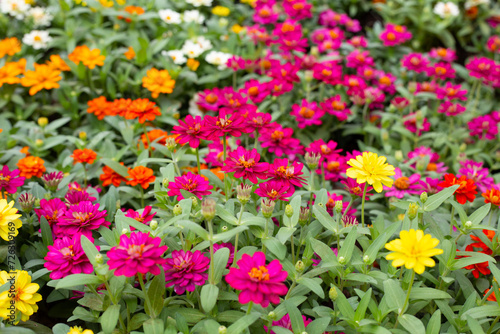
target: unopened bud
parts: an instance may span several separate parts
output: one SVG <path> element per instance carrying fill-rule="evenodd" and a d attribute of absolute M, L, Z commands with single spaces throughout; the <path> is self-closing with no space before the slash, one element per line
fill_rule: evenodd
<path fill-rule="evenodd" d="M 346 259 L 342 256 L 341 255 L 338 259 L 339 264 L 344 265 L 346 264 Z"/>
<path fill-rule="evenodd" d="M 296 271 L 300 273 L 304 271 L 305 267 L 305 264 L 301 261 L 300 260 L 296 262 L 295 267 Z"/>
<path fill-rule="evenodd" d="M 216 203 L 215 199 L 208 197 L 207 197 L 203 199 L 201 206 L 201 212 L 203 216 L 207 221 L 211 221 L 215 216 L 216 207 Z"/>
<path fill-rule="evenodd" d="M 411 203 L 409 204 L 408 213 L 408 218 L 411 220 L 415 219 L 418 213 L 419 205 L 416 203 Z"/>
<path fill-rule="evenodd" d="M 422 192 L 420 195 L 420 199 L 422 203 L 425 203 L 427 201 L 428 197 L 428 196 L 427 192 Z"/>
<path fill-rule="evenodd" d="M 87 139 L 87 133 L 84 131 L 80 131 L 79 133 L 79 137 L 82 141 L 86 141 Z"/>
<path fill-rule="evenodd" d="M 167 188 L 169 184 L 170 181 L 169 180 L 166 176 L 162 181 L 163 187 Z"/>
<path fill-rule="evenodd" d="M 299 216 L 299 223 L 302 227 L 303 226 L 307 223 L 309 219 L 310 211 L 308 207 L 301 207 L 300 213 Z"/>
<path fill-rule="evenodd" d="M 64 177 L 64 173 L 62 172 L 53 172 L 46 174 L 42 175 L 42 179 L 45 185 L 45 186 L 48 190 L 53 192 L 56 191 L 59 184 L 63 179 Z"/>
<path fill-rule="evenodd" d="M 416 166 L 417 171 L 422 172 L 426 170 L 427 166 L 426 162 L 422 159 L 421 159 L 417 161 Z"/>
<path fill-rule="evenodd" d="M 129 230 L 127 228 L 123 228 L 121 232 L 122 235 L 129 233 Z"/>
<path fill-rule="evenodd" d="M 118 200 L 116 202 L 116 210 L 120 210 L 121 208 L 121 202 L 122 201 Z"/>
<path fill-rule="evenodd" d="M 331 287 L 331 289 L 329 291 L 329 298 L 333 301 L 335 301 L 338 297 L 338 293 L 335 287 Z"/>
<path fill-rule="evenodd" d="M 397 150 L 395 153 L 395 158 L 398 162 L 402 162 L 404 159 L 403 152 L 401 150 Z"/>
<path fill-rule="evenodd" d="M 304 74 L 304 77 L 306 82 L 310 82 L 314 79 L 313 72 L 314 71 L 306 70 Z"/>
<path fill-rule="evenodd" d="M 46 117 L 40 117 L 38 120 L 38 125 L 43 128 L 48 125 L 48 118 Z"/>
<path fill-rule="evenodd" d="M 416 111 L 415 116 L 415 118 L 417 122 L 421 122 L 424 118 L 423 113 L 421 110 L 417 110 L 419 111 Z"/>
<path fill-rule="evenodd" d="M 100 254 L 95 255 L 95 260 L 97 264 L 103 264 L 104 262 L 103 256 L 99 253 Z"/>
<path fill-rule="evenodd" d="M 305 156 L 305 160 L 307 165 L 310 170 L 315 170 L 318 166 L 321 155 L 319 154 L 307 152 L 306 152 Z"/>
<path fill-rule="evenodd" d="M 227 332 L 227 328 L 224 326 L 220 326 L 218 330 L 218 333 L 221 334 L 226 334 Z"/>
<path fill-rule="evenodd" d="M 292 217 L 293 213 L 293 209 L 291 205 L 289 204 L 287 204 L 285 208 L 285 214 L 288 218 Z"/>
<path fill-rule="evenodd" d="M 338 200 L 340 201 L 335 201 L 335 210 L 337 214 L 340 214 L 341 213 L 343 209 L 343 205 L 342 201 Z"/>
<path fill-rule="evenodd" d="M 38 147 L 39 147 L 43 146 L 44 142 L 44 141 L 40 139 L 36 139 L 35 141 L 35 145 Z"/>
<path fill-rule="evenodd" d="M 197 208 L 199 204 L 198 198 L 194 196 L 191 196 L 190 198 L 192 201 L 192 206 L 193 208 Z"/>
<path fill-rule="evenodd" d="M 363 262 L 366 264 L 368 264 L 370 260 L 369 256 L 368 255 L 364 255 L 363 258 Z"/>
<path fill-rule="evenodd" d="M 20 195 L 18 200 L 20 204 L 22 210 L 26 213 L 27 213 L 31 212 L 35 203 L 35 197 L 30 193 L 25 193 Z"/>
<path fill-rule="evenodd" d="M 417 88 L 417 83 L 415 82 L 410 82 L 408 85 L 408 90 L 411 94 L 412 93 L 416 92 Z"/>
<path fill-rule="evenodd" d="M 250 198 L 252 187 L 251 185 L 241 184 L 239 184 L 236 188 L 237 198 L 243 206 L 244 205 L 250 200 Z"/>
<path fill-rule="evenodd" d="M 180 205 L 178 204 L 176 204 L 173 209 L 173 212 L 174 216 L 180 216 L 178 215 L 182 214 L 182 209 Z"/>
<path fill-rule="evenodd" d="M 170 137 L 166 139 L 166 143 L 165 145 L 172 153 L 176 148 L 177 144 L 174 138 Z"/>
<path fill-rule="evenodd" d="M 157 229 L 158 227 L 158 222 L 156 220 L 152 220 L 149 225 L 153 231 Z"/>
<path fill-rule="evenodd" d="M 385 130 L 383 130 L 382 135 L 382 141 L 384 141 L 385 142 L 389 140 L 389 133 Z"/>
<path fill-rule="evenodd" d="M 261 207 L 262 213 L 265 218 L 271 218 L 272 215 L 276 204 L 274 201 L 267 199 L 263 199 L 261 203 Z"/>
<path fill-rule="evenodd" d="M 268 318 L 271 320 L 275 320 L 277 317 L 274 311 L 272 311 L 268 313 Z"/>
<path fill-rule="evenodd" d="M 467 148 L 467 144 L 466 143 L 462 143 L 459 148 L 460 152 L 465 152 Z"/>
<path fill-rule="evenodd" d="M 469 229 L 470 228 L 472 227 L 473 223 L 471 221 L 467 221 L 465 224 L 465 227 Z"/>
<path fill-rule="evenodd" d="M 222 232 L 226 232 L 228 230 L 228 226 L 225 225 L 221 227 Z"/>
<path fill-rule="evenodd" d="M 318 56 L 320 55 L 319 50 L 320 49 L 316 46 L 312 46 L 314 47 L 311 47 L 310 54 L 314 56 Z"/>

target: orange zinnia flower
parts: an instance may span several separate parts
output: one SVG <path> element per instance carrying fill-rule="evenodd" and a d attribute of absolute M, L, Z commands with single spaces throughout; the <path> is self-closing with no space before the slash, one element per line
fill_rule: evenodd
<path fill-rule="evenodd" d="M 159 144 L 164 145 L 166 144 L 166 140 L 168 136 L 168 132 L 164 131 L 160 129 L 155 129 L 148 132 L 146 137 L 145 133 L 141 135 L 141 140 L 143 144 L 145 149 L 148 149 L 149 145 L 148 144 L 148 139 L 150 144 L 155 141 Z M 152 148 L 153 150 L 156 148 Z"/>
<path fill-rule="evenodd" d="M 38 157 L 32 156 L 27 156 L 27 157 L 20 159 L 17 164 L 18 168 L 20 172 L 19 176 L 24 177 L 28 179 L 32 178 L 33 176 L 37 177 L 41 177 L 46 170 L 44 164 L 44 160 Z"/>
<path fill-rule="evenodd" d="M 494 189 L 490 189 L 483 193 L 482 194 L 482 195 L 485 199 L 485 203 L 491 203 L 491 204 L 496 206 L 500 206 L 500 190 Z"/>
<path fill-rule="evenodd" d="M 103 186 L 108 186 L 112 184 L 116 187 L 121 186 L 119 185 L 123 182 L 127 182 L 127 179 L 113 170 L 113 169 L 107 166 L 103 166 L 103 174 L 100 175 L 99 179 L 103 182 Z M 121 165 L 124 165 L 124 163 L 120 162 Z"/>
<path fill-rule="evenodd" d="M 133 47 L 130 46 L 126 52 L 124 54 L 126 58 L 130 60 L 133 59 L 136 55 L 135 51 L 134 51 Z"/>
<path fill-rule="evenodd" d="M 139 123 L 143 124 L 147 120 L 153 121 L 156 117 L 161 115 L 161 112 L 154 102 L 152 102 L 147 99 L 135 99 L 130 105 L 127 110 L 125 114 L 125 119 L 132 119 L 139 118 Z"/>
<path fill-rule="evenodd" d="M 16 38 L 14 37 L 10 37 L 12 38 L 6 38 L 0 41 L 0 58 L 2 58 L 6 55 L 12 56 L 18 52 L 21 51 L 21 45 L 20 41 Z"/>
<path fill-rule="evenodd" d="M 34 64 L 36 70 L 32 71 L 26 71 L 23 78 L 21 78 L 21 85 L 25 87 L 31 87 L 29 91 L 29 95 L 33 95 L 43 89 L 49 90 L 53 88 L 59 88 L 60 86 L 57 82 L 63 78 L 60 76 L 61 72 L 53 69 L 47 65 L 43 64 Z"/>
<path fill-rule="evenodd" d="M 70 71 L 71 69 L 63 59 L 58 55 L 51 55 L 50 58 L 51 59 L 45 63 L 54 70 L 63 71 Z"/>
<path fill-rule="evenodd" d="M 141 15 L 145 13 L 145 11 L 142 7 L 134 6 L 126 6 L 125 9 L 125 11 L 131 14 L 134 14 Z"/>
<path fill-rule="evenodd" d="M 29 146 L 24 146 L 20 151 L 20 153 L 22 153 L 26 155 L 27 156 L 29 156 L 30 155 L 29 150 Z"/>
<path fill-rule="evenodd" d="M 497 300 L 495 292 L 493 292 L 488 296 L 487 300 L 490 301 L 497 302 Z M 490 289 L 486 289 L 484 292 L 484 297 L 490 290 Z M 500 294 L 500 291 L 498 291 L 496 292 Z"/>
<path fill-rule="evenodd" d="M 76 149 L 74 150 L 72 155 L 70 156 L 74 159 L 73 164 L 80 163 L 86 163 L 90 164 L 94 163 L 95 160 L 97 156 L 96 152 L 90 149 L 84 148 L 86 149 Z"/>
<path fill-rule="evenodd" d="M 122 98 L 112 101 L 114 102 L 109 102 L 109 107 L 110 109 L 108 115 L 110 116 L 114 116 L 118 115 L 124 117 L 129 107 L 132 103 L 132 99 L 127 99 Z"/>
<path fill-rule="evenodd" d="M 142 78 L 143 87 L 147 89 L 152 92 L 152 97 L 157 98 L 160 93 L 172 93 L 175 85 L 175 80 L 173 80 L 167 70 L 160 70 L 153 68 L 149 70 L 148 69 L 146 77 Z"/>
<path fill-rule="evenodd" d="M 140 185 L 143 189 L 147 189 L 149 186 L 149 184 L 155 181 L 155 177 L 153 174 L 153 170 L 149 168 L 142 166 L 138 166 L 134 168 L 129 170 L 129 174 L 128 179 L 130 180 L 126 183 L 133 186 Z"/>
<path fill-rule="evenodd" d="M 87 102 L 88 107 L 87 109 L 87 113 L 91 113 L 95 115 L 99 120 L 102 120 L 105 116 L 109 115 L 110 105 L 111 103 L 107 101 L 106 97 L 102 96 L 97 98 L 96 98 Z"/>
<path fill-rule="evenodd" d="M 106 57 L 104 55 L 100 55 L 100 49 L 89 49 L 89 47 L 85 45 L 82 46 L 77 46 L 72 53 L 68 55 L 68 58 L 76 64 L 78 65 L 81 62 L 90 69 L 94 69 L 96 65 L 97 66 L 104 66 L 104 61 Z"/>
<path fill-rule="evenodd" d="M 7 62 L 4 66 L 0 68 L 0 88 L 4 84 L 16 84 L 21 82 L 21 78 L 17 77 L 17 75 L 23 74 L 25 69 L 26 63 L 26 59 L 22 58 L 17 62 Z"/>
<path fill-rule="evenodd" d="M 191 58 L 189 58 L 186 63 L 186 66 L 192 71 L 196 71 L 200 64 L 200 62 L 195 59 Z"/>

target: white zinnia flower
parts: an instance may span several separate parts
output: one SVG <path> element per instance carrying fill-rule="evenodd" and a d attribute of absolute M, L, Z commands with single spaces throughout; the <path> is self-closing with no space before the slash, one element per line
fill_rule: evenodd
<path fill-rule="evenodd" d="M 473 7 L 476 7 L 483 4 L 488 5 L 490 4 L 490 0 L 467 0 L 464 6 L 465 6 L 465 10 L 466 8 L 467 10 Z"/>
<path fill-rule="evenodd" d="M 438 15 L 442 18 L 444 18 L 455 17 L 459 15 L 459 9 L 457 5 L 455 3 L 451 2 L 439 2 L 435 5 L 434 9 L 434 13 Z"/>
<path fill-rule="evenodd" d="M 190 40 L 187 40 L 184 44 L 181 50 L 184 54 L 190 58 L 196 58 L 201 55 L 204 51 L 198 44 Z"/>
<path fill-rule="evenodd" d="M 0 9 L 2 13 L 10 15 L 20 20 L 24 18 L 26 14 L 26 12 L 32 7 L 23 0 L 1 0 L 0 3 Z"/>
<path fill-rule="evenodd" d="M 49 26 L 53 17 L 45 8 L 39 7 L 32 7 L 28 12 L 28 16 L 29 16 L 33 19 L 35 26 L 39 27 L 42 26 Z"/>
<path fill-rule="evenodd" d="M 209 63 L 215 65 L 217 65 L 219 70 L 222 70 L 228 67 L 226 65 L 227 61 L 234 55 L 217 51 L 211 51 L 206 55 L 205 60 Z"/>
<path fill-rule="evenodd" d="M 192 39 L 192 40 L 202 48 L 203 52 L 212 49 L 212 43 L 206 37 L 202 36 L 199 36 Z"/>
<path fill-rule="evenodd" d="M 199 98 L 198 93 L 195 93 L 193 97 L 193 98 L 190 99 L 189 104 L 188 113 L 193 116 L 202 116 L 202 118 L 205 114 L 200 108 L 197 103 L 197 102 Z"/>
<path fill-rule="evenodd" d="M 47 48 L 48 45 L 52 39 L 49 35 L 48 31 L 44 31 L 34 30 L 29 33 L 25 35 L 24 36 L 22 40 L 24 44 L 32 46 L 34 49 L 38 49 Z"/>
<path fill-rule="evenodd" d="M 168 51 L 162 51 L 162 55 L 164 56 L 168 56 L 172 59 L 175 64 L 180 65 L 184 64 L 187 60 L 187 59 L 184 55 L 183 51 L 179 50 L 172 50 Z"/>
<path fill-rule="evenodd" d="M 193 22 L 200 24 L 201 24 L 204 22 L 205 18 L 205 16 L 201 14 L 198 10 L 189 10 L 184 12 L 184 22 L 188 23 Z"/>
<path fill-rule="evenodd" d="M 196 7 L 205 6 L 211 6 L 212 4 L 212 0 L 186 0 L 186 2 Z"/>
<path fill-rule="evenodd" d="M 164 9 L 166 10 L 160 10 L 158 13 L 161 19 L 165 22 L 169 24 L 179 24 L 182 22 L 181 19 L 181 14 L 172 10 L 168 9 Z"/>

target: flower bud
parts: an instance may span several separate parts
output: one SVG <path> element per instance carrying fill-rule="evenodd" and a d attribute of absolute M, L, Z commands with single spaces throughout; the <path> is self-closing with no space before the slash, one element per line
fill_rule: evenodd
<path fill-rule="evenodd" d="M 251 185 L 241 184 L 236 187 L 237 198 L 243 206 L 244 205 L 250 200 L 250 198 L 252 187 Z"/>
<path fill-rule="evenodd" d="M 299 216 L 299 222 L 301 226 L 303 226 L 307 223 L 309 219 L 310 211 L 308 207 L 301 207 L 301 208 Z"/>
<path fill-rule="evenodd" d="M 329 291 L 329 298 L 333 301 L 335 301 L 338 297 L 338 293 L 335 287 L 331 287 L 331 289 Z"/>
<path fill-rule="evenodd" d="M 395 158 L 398 162 L 402 162 L 404 160 L 403 153 L 401 150 L 397 150 L 395 153 Z"/>
<path fill-rule="evenodd" d="M 277 317 L 274 311 L 272 311 L 268 313 L 268 318 L 271 320 L 275 320 Z"/>
<path fill-rule="evenodd" d="M 149 225 L 153 231 L 157 229 L 158 227 L 158 222 L 156 220 L 152 220 Z"/>
<path fill-rule="evenodd" d="M 44 141 L 40 139 L 36 139 L 35 142 L 35 144 L 39 149 L 42 145 L 43 147 Z"/>
<path fill-rule="evenodd" d="M 201 207 L 201 212 L 203 216 L 207 221 L 212 221 L 215 216 L 216 207 L 216 203 L 215 199 L 209 197 L 205 197 L 202 202 Z"/>
<path fill-rule="evenodd" d="M 465 152 L 467 148 L 467 144 L 466 143 L 462 143 L 459 148 L 460 152 Z"/>
<path fill-rule="evenodd" d="M 336 213 L 339 214 L 341 213 L 343 209 L 343 205 L 342 201 L 338 200 L 340 201 L 335 201 L 335 206 L 334 208 Z"/>
<path fill-rule="evenodd" d="M 310 51 L 311 55 L 315 56 L 319 56 L 320 55 L 319 50 L 320 49 L 316 46 L 312 46 Z"/>
<path fill-rule="evenodd" d="M 103 264 L 104 262 L 103 256 L 100 253 L 95 256 L 95 260 L 97 264 Z"/>
<path fill-rule="evenodd" d="M 45 185 L 45 186 L 48 190 L 53 192 L 56 191 L 59 184 L 63 179 L 64 177 L 64 173 L 62 172 L 53 172 L 46 174 L 42 175 L 42 179 Z"/>
<path fill-rule="evenodd" d="M 198 198 L 194 196 L 191 196 L 190 198 L 192 201 L 192 206 L 193 208 L 197 208 L 199 204 Z"/>
<path fill-rule="evenodd" d="M 79 137 L 82 141 L 86 141 L 87 139 L 87 133 L 84 131 L 80 131 L 79 133 Z"/>
<path fill-rule="evenodd" d="M 31 212 L 35 203 L 35 197 L 30 193 L 25 193 L 20 195 L 18 200 L 22 210 L 26 213 L 27 213 Z"/>
<path fill-rule="evenodd" d="M 118 200 L 116 202 L 116 210 L 120 210 L 121 208 L 121 202 L 122 201 Z"/>
<path fill-rule="evenodd" d="M 345 215 L 344 215 L 341 220 L 342 221 L 343 227 L 347 227 L 351 226 L 358 225 L 358 222 L 355 216 Z"/>
<path fill-rule="evenodd" d="M 422 192 L 420 196 L 420 199 L 422 203 L 425 203 L 427 201 L 428 197 L 428 196 L 427 192 Z"/>
<path fill-rule="evenodd" d="M 48 125 L 49 122 L 47 117 L 41 117 L 39 118 L 38 119 L 38 125 L 43 128 Z"/>
<path fill-rule="evenodd" d="M 346 259 L 342 256 L 341 255 L 338 259 L 339 264 L 344 265 L 347 263 Z"/>
<path fill-rule="evenodd" d="M 291 205 L 289 204 L 287 204 L 285 208 L 285 215 L 289 218 L 291 218 L 293 214 L 293 209 Z"/>
<path fill-rule="evenodd" d="M 305 267 L 305 264 L 301 261 L 300 260 L 296 262 L 295 267 L 296 271 L 300 273 L 304 271 Z"/>
<path fill-rule="evenodd" d="M 221 227 L 222 232 L 226 232 L 228 230 L 228 226 L 225 225 Z"/>
<path fill-rule="evenodd" d="M 310 170 L 315 170 L 318 166 L 321 155 L 319 154 L 308 152 L 306 152 L 305 156 L 305 160 L 307 165 Z"/>
<path fill-rule="evenodd" d="M 467 221 L 465 224 L 465 226 L 468 230 L 469 229 L 472 227 L 473 223 L 471 221 Z"/>
<path fill-rule="evenodd" d="M 170 137 L 166 139 L 166 143 L 165 145 L 169 151 L 170 150 L 172 153 L 176 148 L 177 144 L 174 138 Z"/>
<path fill-rule="evenodd" d="M 410 93 L 414 93 L 416 91 L 417 87 L 417 83 L 415 82 L 410 82 L 408 85 L 408 90 Z"/>
<path fill-rule="evenodd" d="M 426 162 L 422 159 L 419 159 L 416 164 L 416 167 L 417 171 L 422 172 L 426 170 L 427 166 Z"/>
<path fill-rule="evenodd" d="M 418 213 L 419 205 L 416 203 L 411 203 L 409 204 L 408 213 L 408 218 L 411 220 L 415 219 Z"/>
<path fill-rule="evenodd" d="M 218 330 L 218 333 L 221 334 L 226 334 L 227 332 L 227 328 L 224 326 L 220 326 Z"/>
<path fill-rule="evenodd" d="M 366 264 L 368 264 L 370 260 L 369 256 L 368 255 L 364 255 L 363 258 L 363 262 Z"/>
<path fill-rule="evenodd" d="M 122 235 L 129 233 L 129 230 L 127 228 L 123 228 L 121 232 Z"/>
<path fill-rule="evenodd" d="M 382 141 L 387 142 L 389 139 L 389 133 L 385 130 L 383 130 L 382 133 Z"/>
<path fill-rule="evenodd" d="M 219 22 L 219 26 L 222 27 L 226 27 L 228 24 L 228 20 L 225 18 L 220 18 L 218 24 Z"/>
<path fill-rule="evenodd" d="M 166 176 L 162 181 L 163 187 L 167 188 L 169 184 L 170 181 L 169 180 Z"/>
<path fill-rule="evenodd" d="M 174 216 L 178 216 L 178 215 L 182 214 L 182 209 L 179 204 L 176 204 L 173 209 L 173 212 Z"/>
<path fill-rule="evenodd" d="M 272 214 L 273 214 L 274 208 L 276 203 L 274 201 L 267 199 L 263 199 L 261 203 L 261 207 L 262 213 L 265 218 L 271 218 Z"/>

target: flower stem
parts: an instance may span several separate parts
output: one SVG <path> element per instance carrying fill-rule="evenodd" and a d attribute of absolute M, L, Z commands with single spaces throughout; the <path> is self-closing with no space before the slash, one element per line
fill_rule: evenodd
<path fill-rule="evenodd" d="M 253 302 L 251 301 L 250 300 L 247 310 L 246 315 L 249 315 L 251 312 L 253 306 Z"/>
<path fill-rule="evenodd" d="M 142 273 L 138 273 L 139 277 L 139 283 L 143 292 L 144 292 L 145 297 L 145 301 L 148 307 L 150 314 L 152 310 L 152 308 L 150 302 L 145 286 L 144 282 L 143 275 Z M 152 319 L 154 317 L 150 315 Z"/>
<path fill-rule="evenodd" d="M 239 237 L 239 233 L 237 233 L 235 237 L 234 252 L 233 261 L 232 266 L 234 267 L 236 264 L 236 260 L 238 248 Z M 237 224 L 239 226 L 241 222 L 242 216 L 244 209 L 245 205 L 243 204 L 241 204 L 240 212 L 239 217 Z"/>
<path fill-rule="evenodd" d="M 396 328 L 398 324 L 399 317 L 403 315 L 408 304 L 415 276 L 415 272 L 416 271 L 412 270 L 412 274 L 409 287 L 408 289 L 406 298 L 402 308 L 399 313 L 398 315 L 398 319 L 396 321 L 394 328 Z"/>
<path fill-rule="evenodd" d="M 224 161 L 223 164 L 225 164 L 226 156 L 227 136 L 228 135 L 224 134 L 223 141 L 223 157 Z M 226 173 L 224 173 L 224 191 L 226 199 L 226 203 L 229 199 L 229 195 L 228 191 Z"/>
<path fill-rule="evenodd" d="M 451 209 L 450 222 L 450 233 L 449 231 L 450 236 L 452 235 L 453 231 L 453 226 L 454 210 L 456 208 L 452 207 Z"/>
<path fill-rule="evenodd" d="M 199 148 L 198 146 L 195 150 L 196 154 L 197 164 L 198 171 L 198 175 L 201 175 L 201 168 L 199 154 Z"/>
<path fill-rule="evenodd" d="M 210 276 L 209 276 L 211 285 L 212 284 L 214 284 L 214 267 L 213 269 L 214 263 L 214 256 L 213 237 L 213 233 L 212 220 L 208 220 L 207 223 L 209 231 L 209 235 L 210 241 L 209 239 L 210 245 L 210 268 L 209 272 Z"/>
<path fill-rule="evenodd" d="M 270 220 L 268 217 L 266 220 L 264 234 L 264 238 L 262 239 L 267 239 L 268 235 L 268 226 L 270 222 Z M 266 247 L 263 241 L 262 242 L 262 251 L 265 255 L 266 253 Z"/>
<path fill-rule="evenodd" d="M 367 185 L 365 184 L 362 197 L 361 215 L 362 227 L 365 227 L 364 220 L 365 215 L 364 214 L 365 200 L 367 188 Z"/>
<path fill-rule="evenodd" d="M 144 190 L 142 186 L 140 186 L 141 198 L 140 196 L 141 202 L 141 207 L 144 208 Z"/>

